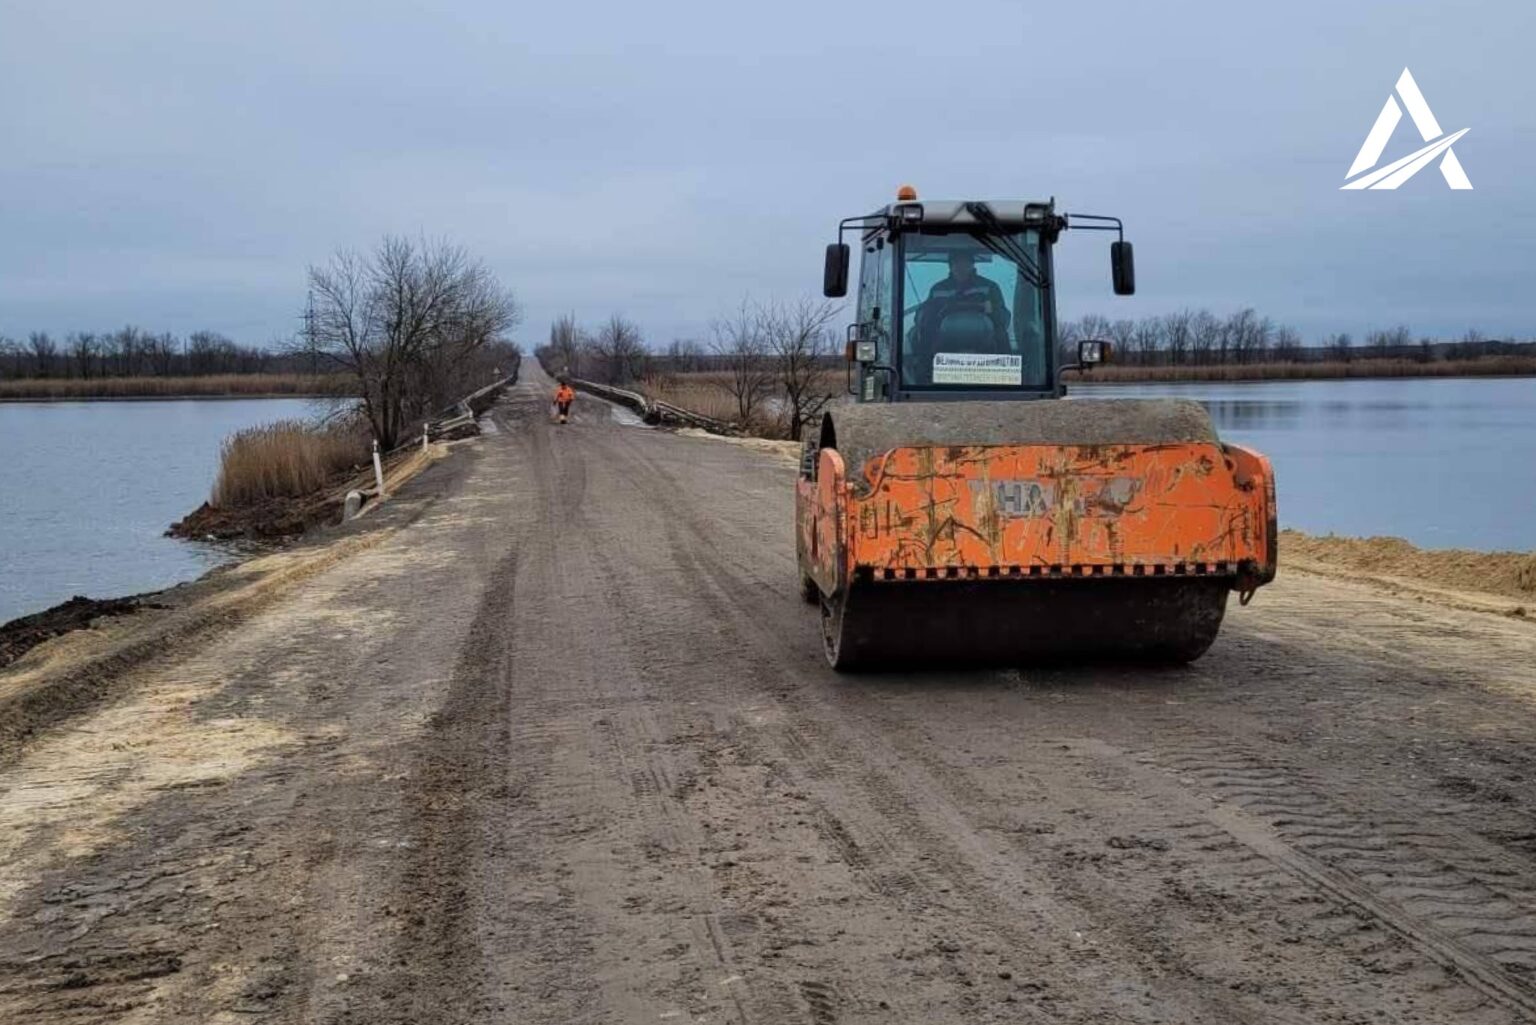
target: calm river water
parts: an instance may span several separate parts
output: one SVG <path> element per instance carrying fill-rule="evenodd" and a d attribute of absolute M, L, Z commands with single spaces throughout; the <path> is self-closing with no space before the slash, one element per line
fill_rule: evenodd
<path fill-rule="evenodd" d="M 1536 550 L 1536 378 L 1309 381 L 1214 384 L 1072 386 L 1074 396 L 1169 396 L 1193 398 L 1207 406 L 1222 437 L 1268 454 L 1275 466 L 1280 524 L 1318 533 L 1400 536 L 1424 547 Z"/>
<path fill-rule="evenodd" d="M 1536 379 L 1417 379 L 1226 384 L 1073 386 L 1074 396 L 1184 396 L 1203 402 L 1225 437 L 1268 453 L 1276 467 L 1281 523 L 1314 532 L 1402 536 L 1426 547 L 1536 549 Z M 195 576 L 229 555 L 204 545 L 164 538 L 163 529 L 207 498 L 222 437 L 247 425 L 314 413 L 310 400 L 205 401 L 0 404 L 0 623 L 80 594 L 105 598 L 153 589 Z"/>
<path fill-rule="evenodd" d="M 304 417 L 316 411 L 316 403 L 305 399 L 253 399 L 245 400 L 129 401 L 50 403 L 0 403 L 0 623 L 82 594 L 92 597 L 113 597 L 155 589 L 194 577 L 231 556 L 215 547 L 163 537 L 165 529 L 208 498 L 222 438 L 241 428 L 280 419 Z"/>

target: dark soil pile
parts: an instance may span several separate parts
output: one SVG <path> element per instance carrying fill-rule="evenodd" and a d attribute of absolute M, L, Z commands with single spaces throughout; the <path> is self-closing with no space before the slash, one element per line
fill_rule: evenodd
<path fill-rule="evenodd" d="M 144 606 L 135 598 L 98 600 L 76 595 L 67 601 L 50 609 L 13 620 L 0 626 L 0 669 L 10 665 L 32 648 L 52 638 L 74 630 L 89 627 L 96 618 L 130 614 Z"/>
<path fill-rule="evenodd" d="M 328 492 L 296 498 L 276 499 L 258 504 L 233 508 L 218 508 L 206 503 L 166 530 L 169 536 L 195 540 L 229 540 L 240 539 L 275 540 L 300 535 L 313 526 L 340 521 L 344 493 Z"/>

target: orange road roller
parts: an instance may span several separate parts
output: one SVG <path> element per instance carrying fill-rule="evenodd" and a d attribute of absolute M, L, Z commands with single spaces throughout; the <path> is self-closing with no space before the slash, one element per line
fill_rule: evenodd
<path fill-rule="evenodd" d="M 803 596 L 819 607 L 826 657 L 837 670 L 929 664 L 1022 664 L 1098 659 L 1183 663 L 1202 656 L 1216 638 L 1231 590 L 1246 602 L 1277 570 L 1276 500 L 1272 467 L 1262 454 L 1220 440 L 1203 406 L 1183 399 L 1067 399 L 1062 372 L 1090 369 L 1111 355 L 1108 341 L 1079 340 L 1072 363 L 1058 352 L 1052 250 L 1064 230 L 1112 230 L 1111 269 L 1115 294 L 1135 292 L 1133 253 L 1118 218 L 1057 213 L 1052 203 L 923 201 L 904 186 L 897 201 L 869 215 L 845 219 L 826 255 L 823 293 L 832 298 L 848 294 L 851 231 L 862 245 L 856 311 L 847 342 L 849 401 L 834 404 L 805 440 L 796 495 L 797 553 Z"/>

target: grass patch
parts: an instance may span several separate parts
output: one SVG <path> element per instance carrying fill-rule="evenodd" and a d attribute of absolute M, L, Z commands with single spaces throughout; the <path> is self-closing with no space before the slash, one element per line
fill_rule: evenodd
<path fill-rule="evenodd" d="M 304 396 L 348 396 L 356 393 L 356 385 L 352 376 L 340 374 L 305 375 L 301 374 L 225 374 L 193 377 L 141 377 L 0 379 L 0 400 L 33 401 L 91 399 Z"/>

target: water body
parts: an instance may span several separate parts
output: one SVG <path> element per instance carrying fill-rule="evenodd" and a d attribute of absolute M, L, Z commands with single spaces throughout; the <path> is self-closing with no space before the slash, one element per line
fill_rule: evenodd
<path fill-rule="evenodd" d="M 207 499 L 216 469 L 220 442 L 232 432 L 256 424 L 311 415 L 321 406 L 308 399 L 0 403 L 0 623 L 80 595 L 114 597 L 161 588 L 196 576 L 232 556 L 229 550 L 163 537 L 164 529 Z"/>
<path fill-rule="evenodd" d="M 1187 397 L 1201 402 L 1210 412 L 1223 439 L 1253 447 L 1269 456 L 1275 467 L 1281 525 L 1313 532 L 1363 536 L 1401 536 L 1423 547 L 1536 550 L 1536 378 L 1364 380 L 1150 385 L 1073 385 L 1074 397 Z"/>
<path fill-rule="evenodd" d="M 1182 396 L 1200 401 L 1209 409 L 1223 437 L 1264 451 L 1276 466 L 1281 524 L 1319 533 L 1401 536 L 1426 547 L 1536 550 L 1536 379 L 1413 379 L 1173 385 L 1074 385 L 1073 396 Z M 246 426 L 316 413 L 312 399 L 0 404 L 0 622 L 50 606 L 75 594 L 106 598 L 155 589 L 191 578 L 232 556 L 228 550 L 162 537 L 164 529 L 207 498 L 222 438 Z"/>

